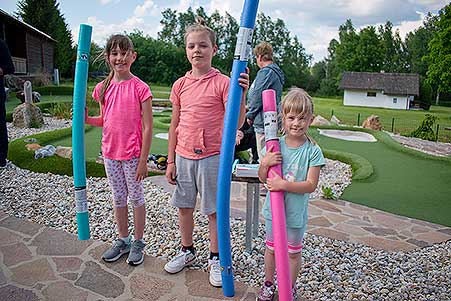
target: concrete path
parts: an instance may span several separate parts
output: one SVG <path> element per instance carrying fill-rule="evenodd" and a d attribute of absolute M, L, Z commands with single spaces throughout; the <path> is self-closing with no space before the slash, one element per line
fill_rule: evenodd
<path fill-rule="evenodd" d="M 164 261 L 150 256 L 146 256 L 144 263 L 137 267 L 131 267 L 125 261 L 125 256 L 114 263 L 105 263 L 99 259 L 102 253 L 109 245 L 99 241 L 79 241 L 76 236 L 62 231 L 53 230 L 43 226 L 10 216 L 0 211 L 0 300 L 16 301 L 39 300 L 163 300 L 229 300 L 223 296 L 222 290 L 209 285 L 207 272 L 186 269 L 176 275 L 169 275 L 163 269 Z M 255 290 L 235 281 L 236 296 L 230 300 L 255 300 Z"/>

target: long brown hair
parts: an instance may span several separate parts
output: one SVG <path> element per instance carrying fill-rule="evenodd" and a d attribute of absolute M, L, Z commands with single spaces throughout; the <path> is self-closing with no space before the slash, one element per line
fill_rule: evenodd
<path fill-rule="evenodd" d="M 129 53 L 134 51 L 134 47 L 133 43 L 129 37 L 125 35 L 121 34 L 115 34 L 110 37 L 107 42 L 104 50 L 101 55 L 103 55 L 110 70 L 110 71 L 107 77 L 103 82 L 100 92 L 99 98 L 99 102 L 103 105 L 104 103 L 104 99 L 105 93 L 109 86 L 114 75 L 114 71 L 110 65 L 108 59 L 111 52 L 118 47 L 121 51 L 126 51 Z"/>

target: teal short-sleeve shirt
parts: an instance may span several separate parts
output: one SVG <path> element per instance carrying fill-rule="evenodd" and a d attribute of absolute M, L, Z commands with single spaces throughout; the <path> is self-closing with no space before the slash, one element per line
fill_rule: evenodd
<path fill-rule="evenodd" d="M 325 165 L 325 159 L 319 146 L 308 140 L 302 145 L 296 148 L 287 147 L 284 136 L 279 139 L 283 159 L 282 168 L 284 179 L 293 182 L 301 182 L 306 180 L 309 167 L 320 166 Z M 287 227 L 296 228 L 301 228 L 306 226 L 308 218 L 308 204 L 309 194 L 307 193 L 303 194 L 284 192 L 284 198 Z M 263 209 L 263 215 L 265 219 L 272 220 L 269 193 L 267 193 Z M 266 149 L 263 149 L 263 153 L 265 153 Z"/>

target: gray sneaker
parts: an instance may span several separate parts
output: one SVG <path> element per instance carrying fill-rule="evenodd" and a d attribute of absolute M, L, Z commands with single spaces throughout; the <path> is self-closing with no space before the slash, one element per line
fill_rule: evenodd
<path fill-rule="evenodd" d="M 174 274 L 180 272 L 185 267 L 190 265 L 194 262 L 196 258 L 195 255 L 188 250 L 185 251 L 181 250 L 177 255 L 168 262 L 166 264 L 164 267 L 165 271 L 171 274 Z"/>
<path fill-rule="evenodd" d="M 104 252 L 102 256 L 102 259 L 107 262 L 113 262 L 119 259 L 121 256 L 130 252 L 131 245 L 130 243 L 128 244 L 123 240 L 119 238 L 114 241 L 111 248 Z"/>
<path fill-rule="evenodd" d="M 140 239 L 138 240 L 134 240 L 131 246 L 131 248 L 130 252 L 126 261 L 129 265 L 136 266 L 140 264 L 144 261 L 144 247 L 147 245 Z"/>

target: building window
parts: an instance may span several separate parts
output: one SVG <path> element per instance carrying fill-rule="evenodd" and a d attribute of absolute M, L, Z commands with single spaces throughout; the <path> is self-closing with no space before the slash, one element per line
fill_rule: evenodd
<path fill-rule="evenodd" d="M 397 103 L 397 98 L 393 98 L 393 103 Z"/>
<path fill-rule="evenodd" d="M 376 92 L 367 92 L 367 97 L 376 97 Z"/>

